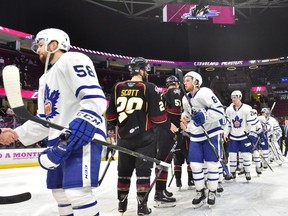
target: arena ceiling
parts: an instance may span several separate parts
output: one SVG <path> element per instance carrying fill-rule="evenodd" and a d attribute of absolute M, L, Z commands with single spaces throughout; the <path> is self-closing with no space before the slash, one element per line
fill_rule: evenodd
<path fill-rule="evenodd" d="M 234 6 L 237 13 L 248 20 L 251 13 L 254 13 L 251 9 L 259 9 L 256 13 L 264 13 L 268 9 L 288 7 L 288 0 L 226 0 L 179 0 L 84 0 L 84 1 L 96 6 L 98 6 L 117 13 L 127 16 L 134 17 L 135 19 L 155 18 L 161 17 L 161 14 L 159 13 L 164 5 L 170 3 L 196 4 L 215 5 L 230 6 Z"/>

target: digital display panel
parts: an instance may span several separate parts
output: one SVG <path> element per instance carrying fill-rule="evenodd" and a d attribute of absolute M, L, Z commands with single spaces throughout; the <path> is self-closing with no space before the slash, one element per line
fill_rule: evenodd
<path fill-rule="evenodd" d="M 234 7 L 228 6 L 218 6 L 206 5 L 184 4 L 168 4 L 163 7 L 163 22 L 173 22 L 180 23 L 195 22 L 199 23 L 199 22 L 215 24 L 235 24 L 235 11 Z"/>

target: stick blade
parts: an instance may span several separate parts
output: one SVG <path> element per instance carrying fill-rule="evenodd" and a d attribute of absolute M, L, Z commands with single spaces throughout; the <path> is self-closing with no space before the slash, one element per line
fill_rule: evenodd
<path fill-rule="evenodd" d="M 5 204 L 11 204 L 23 202 L 31 199 L 31 193 L 29 192 L 25 192 L 25 193 L 9 196 L 0 196 L 0 205 Z"/>
<path fill-rule="evenodd" d="M 12 109 L 16 107 L 23 106 L 24 106 L 21 94 L 20 79 L 19 70 L 16 66 L 12 65 L 7 65 L 3 70 L 3 79 L 5 91 L 10 105 Z"/>
<path fill-rule="evenodd" d="M 179 80 L 182 84 L 183 80 L 183 73 L 181 69 L 177 68 L 175 68 L 175 73 L 176 77 L 178 77 Z"/>

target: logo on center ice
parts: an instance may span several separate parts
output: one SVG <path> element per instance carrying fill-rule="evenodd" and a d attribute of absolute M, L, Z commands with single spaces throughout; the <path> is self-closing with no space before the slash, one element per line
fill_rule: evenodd
<path fill-rule="evenodd" d="M 45 87 L 45 94 L 44 98 L 45 112 L 46 118 L 47 120 L 52 118 L 59 114 L 56 110 L 57 110 L 57 103 L 60 94 L 58 90 L 51 91 L 47 84 Z"/>

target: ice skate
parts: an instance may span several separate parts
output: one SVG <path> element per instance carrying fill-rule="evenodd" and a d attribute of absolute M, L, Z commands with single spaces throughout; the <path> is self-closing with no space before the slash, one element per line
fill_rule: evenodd
<path fill-rule="evenodd" d="M 152 211 L 149 207 L 148 209 L 147 203 L 147 199 L 143 201 L 143 198 L 145 197 L 139 196 L 137 198 L 138 202 L 138 206 L 137 215 L 147 215 L 151 214 Z"/>
<path fill-rule="evenodd" d="M 176 179 L 176 186 L 178 189 L 180 191 L 182 187 L 182 184 L 181 179 Z"/>
<path fill-rule="evenodd" d="M 258 177 L 259 176 L 262 174 L 262 169 L 260 167 L 256 167 L 256 171 Z"/>
<path fill-rule="evenodd" d="M 246 172 L 245 175 L 245 177 L 248 183 L 251 179 L 251 177 L 250 172 Z"/>
<path fill-rule="evenodd" d="M 165 190 L 159 190 L 161 191 L 156 191 L 154 198 L 155 203 L 154 206 L 156 208 L 161 208 L 174 207 L 176 206 L 175 201 L 176 203 L 176 199 L 172 197 L 168 197 L 165 192 Z"/>
<path fill-rule="evenodd" d="M 164 191 L 167 197 L 172 197 L 173 195 L 174 194 L 166 189 Z"/>
<path fill-rule="evenodd" d="M 220 195 L 224 190 L 224 189 L 221 182 L 219 182 L 218 185 L 217 189 L 217 193 Z"/>
<path fill-rule="evenodd" d="M 209 208 L 211 208 L 215 203 L 216 195 L 216 191 L 210 191 L 208 192 L 208 196 L 207 203 Z"/>
<path fill-rule="evenodd" d="M 118 205 L 118 210 L 121 214 L 122 213 L 123 216 L 124 212 L 126 212 L 128 203 L 128 194 L 121 194 L 120 197 Z"/>
<path fill-rule="evenodd" d="M 192 200 L 192 204 L 195 209 L 200 207 L 205 203 L 206 197 L 205 193 L 205 189 L 204 188 L 199 191 L 196 191 L 196 195 L 194 199 Z"/>
<path fill-rule="evenodd" d="M 238 171 L 238 175 L 243 175 L 245 173 L 244 168 L 240 168 L 239 173 Z"/>

